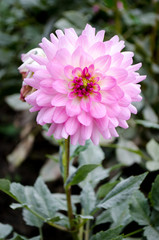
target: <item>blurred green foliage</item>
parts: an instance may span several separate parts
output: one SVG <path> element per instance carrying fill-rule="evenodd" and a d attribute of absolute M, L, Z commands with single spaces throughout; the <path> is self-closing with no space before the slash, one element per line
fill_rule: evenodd
<path fill-rule="evenodd" d="M 106 30 L 105 40 L 118 33 L 120 39 L 125 40 L 126 46 L 126 50 L 135 52 L 134 62 L 142 62 L 143 66 L 140 71 L 140 73 L 147 76 L 146 80 L 142 83 L 142 88 L 143 102 L 136 104 L 138 111 L 137 118 L 157 124 L 159 113 L 159 60 L 159 0 L 123 0 L 119 1 L 115 0 L 52 0 L 1 0 L 0 3 L 0 88 L 0 103 L 3 104 L 4 97 L 19 92 L 21 85 L 21 76 L 18 71 L 18 67 L 21 63 L 21 54 L 26 52 L 31 49 L 37 47 L 43 36 L 49 38 L 49 34 L 59 28 L 61 29 L 73 27 L 79 34 L 88 22 L 99 30 L 102 29 Z M 127 131 L 119 130 L 120 136 L 133 141 L 145 148 L 144 138 L 147 142 L 152 138 L 159 142 L 159 129 L 145 128 L 144 124 L 138 125 L 131 119 L 129 123 L 130 127 Z M 140 130 L 140 139 L 138 139 L 138 134 Z"/>

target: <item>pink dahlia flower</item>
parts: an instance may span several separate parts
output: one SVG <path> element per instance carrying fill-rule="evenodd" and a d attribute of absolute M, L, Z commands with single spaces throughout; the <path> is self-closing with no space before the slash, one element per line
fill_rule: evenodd
<path fill-rule="evenodd" d="M 37 123 L 41 125 L 50 124 L 48 135 L 54 135 L 55 139 L 67 138 L 70 136 L 72 145 L 79 144 L 83 145 L 87 139 L 91 139 L 95 145 L 99 143 L 100 133 L 106 140 L 113 136 L 117 137 L 116 127 L 128 128 L 127 121 L 133 112 L 135 114 L 138 112 L 131 102 L 141 101 L 140 91 L 141 93 L 139 82 L 145 79 L 145 76 L 141 76 L 136 71 L 141 67 L 141 63 L 134 65 L 132 58 L 134 54 L 131 52 L 120 52 L 124 47 L 124 41 L 119 41 L 118 36 L 115 36 L 108 41 L 103 41 L 105 31 L 102 30 L 95 34 L 95 29 L 87 24 L 79 38 L 73 28 L 65 29 L 64 33 L 60 30 L 56 30 L 56 35 L 50 34 L 51 42 L 44 37 L 40 45 L 46 56 L 41 56 L 32 54 L 31 57 L 37 64 L 26 65 L 28 70 L 34 73 L 31 77 L 26 77 L 24 80 L 25 84 L 32 87 L 37 90 L 24 99 L 33 106 L 30 111 L 38 111 L 37 119 Z"/>

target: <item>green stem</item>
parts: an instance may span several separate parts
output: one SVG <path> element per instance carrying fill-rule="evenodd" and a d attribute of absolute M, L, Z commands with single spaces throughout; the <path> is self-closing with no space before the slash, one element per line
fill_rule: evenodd
<path fill-rule="evenodd" d="M 89 235 L 90 225 L 90 221 L 88 220 L 86 224 L 85 238 L 85 240 L 89 240 Z"/>
<path fill-rule="evenodd" d="M 40 239 L 41 240 L 43 240 L 43 236 L 42 229 L 43 228 L 39 227 Z"/>
<path fill-rule="evenodd" d="M 84 223 L 80 217 L 79 231 L 79 235 L 78 233 L 79 240 L 83 240 L 84 224 Z M 84 213 L 83 208 L 81 211 L 81 215 L 85 214 Z"/>
<path fill-rule="evenodd" d="M 77 233 L 76 235 L 76 230 L 74 224 L 74 218 L 72 209 L 71 196 L 71 186 L 66 186 L 65 189 L 67 203 L 68 215 L 70 226 L 70 230 L 72 234 L 72 236 L 74 240 L 78 240 Z M 70 137 L 67 137 L 69 138 L 65 140 L 65 152 L 63 161 L 64 173 L 64 184 L 69 176 L 69 170 L 70 154 Z"/>
<path fill-rule="evenodd" d="M 142 228 L 140 229 L 139 229 L 126 235 L 124 235 L 124 238 L 126 238 L 136 234 L 143 231 L 143 228 Z"/>
<path fill-rule="evenodd" d="M 117 34 L 120 34 L 121 32 L 121 24 L 120 13 L 117 5 L 118 1 L 119 0 L 115 0 L 115 26 Z"/>

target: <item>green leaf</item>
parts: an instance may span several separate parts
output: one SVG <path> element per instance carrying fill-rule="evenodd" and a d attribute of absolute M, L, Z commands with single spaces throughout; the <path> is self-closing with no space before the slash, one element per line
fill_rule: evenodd
<path fill-rule="evenodd" d="M 146 145 L 146 149 L 149 154 L 152 158 L 154 160 L 159 162 L 159 144 L 153 139 L 151 139 Z"/>
<path fill-rule="evenodd" d="M 80 152 L 78 161 L 80 166 L 86 164 L 101 164 L 104 157 L 105 156 L 103 151 L 100 146 L 96 146 L 91 142 L 89 142 L 87 149 L 81 152 Z M 80 183 L 80 187 L 82 188 L 85 186 L 86 182 L 89 182 L 93 187 L 93 188 L 103 179 L 109 176 L 109 171 L 111 170 L 105 169 L 101 166 L 98 166 L 94 171 L 90 172 L 83 182 Z"/>
<path fill-rule="evenodd" d="M 112 218 L 111 213 L 111 209 L 109 209 L 104 211 L 98 216 L 97 216 L 96 220 L 95 225 L 97 225 L 105 223 L 112 222 L 113 221 Z"/>
<path fill-rule="evenodd" d="M 0 190 L 4 192 L 9 195 L 10 195 L 10 181 L 6 179 L 0 179 Z"/>
<path fill-rule="evenodd" d="M 23 213 L 21 214 L 23 214 L 23 218 L 26 224 L 30 226 L 38 227 L 38 228 L 42 227 L 43 223 L 43 219 L 42 221 L 41 219 L 37 217 L 26 209 L 23 209 Z"/>
<path fill-rule="evenodd" d="M 122 225 L 124 227 L 129 224 L 132 220 L 132 219 L 129 212 L 129 201 L 130 203 L 129 199 L 126 201 L 122 202 L 119 204 L 111 208 L 110 211 L 113 222 L 111 226 L 112 227 L 116 227 Z"/>
<path fill-rule="evenodd" d="M 43 200 L 47 210 L 46 209 L 47 213 L 47 216 L 51 218 L 54 217 L 55 213 L 57 210 L 56 203 L 53 198 L 51 193 L 47 186 L 42 179 L 42 178 L 39 177 L 35 183 L 34 188 L 35 186 L 35 189 L 39 195 L 40 195 Z"/>
<path fill-rule="evenodd" d="M 116 149 L 116 155 L 119 162 L 127 166 L 129 166 L 135 163 L 140 163 L 141 161 L 141 156 L 139 154 L 135 154 L 131 151 L 128 151 L 122 148 L 122 147 L 136 151 L 138 151 L 139 150 L 137 146 L 133 143 L 135 142 L 129 141 L 125 139 L 120 138 L 118 145 L 120 147 Z"/>
<path fill-rule="evenodd" d="M 155 210 L 156 209 L 158 212 L 159 210 L 159 175 L 158 175 L 155 180 L 153 184 L 152 185 L 151 194 L 151 198 L 152 204 Z"/>
<path fill-rule="evenodd" d="M 109 182 L 100 186 L 97 193 L 98 198 L 100 199 L 104 198 L 117 183 L 119 183 L 119 181 L 115 181 L 113 182 Z"/>
<path fill-rule="evenodd" d="M 85 150 L 81 152 L 80 151 L 79 157 L 79 161 L 80 165 L 89 164 L 101 164 L 101 163 L 105 156 L 103 151 L 100 146 L 96 146 L 91 142 L 89 142 L 89 144 L 86 150 Z"/>
<path fill-rule="evenodd" d="M 93 170 L 99 166 L 98 164 L 86 164 L 81 166 L 67 179 L 66 184 L 66 186 L 75 185 L 79 183 L 85 179 L 89 172 L 93 171 Z"/>
<path fill-rule="evenodd" d="M 147 128 L 152 128 L 159 129 L 159 124 L 158 124 L 144 120 L 136 120 L 135 122 L 138 124 L 143 126 Z"/>
<path fill-rule="evenodd" d="M 75 158 L 75 157 L 79 156 L 79 154 L 87 149 L 89 144 L 89 142 L 88 140 L 84 146 L 82 146 L 80 145 L 76 147 L 71 156 L 71 158 Z"/>
<path fill-rule="evenodd" d="M 98 207 L 99 207 L 106 208 L 104 209 L 110 208 L 124 201 L 130 197 L 135 190 L 137 190 L 144 179 L 146 177 L 147 173 L 145 173 L 138 176 L 134 176 L 130 177 L 127 179 L 123 180 L 114 187 L 107 195 L 99 204 Z"/>
<path fill-rule="evenodd" d="M 84 210 L 84 215 L 88 215 L 92 213 L 90 212 L 95 208 L 96 198 L 94 190 L 92 186 L 87 182 L 81 193 L 81 203 L 82 207 Z"/>
<path fill-rule="evenodd" d="M 12 226 L 11 226 L 8 224 L 4 224 L 0 223 L 0 239 L 2 239 L 6 237 L 11 233 L 13 229 Z"/>
<path fill-rule="evenodd" d="M 129 207 L 130 213 L 134 221 L 135 221 L 140 225 L 148 225 L 150 224 L 150 220 L 149 218 L 150 214 L 150 210 L 148 202 L 144 195 L 139 191 L 137 191 L 133 194 L 132 199 L 132 200 Z"/>
<path fill-rule="evenodd" d="M 119 235 L 122 230 L 122 226 L 118 226 L 118 227 L 110 229 L 106 231 L 102 231 L 96 234 L 91 237 L 91 240 L 99 240 L 104 239 L 102 240 L 106 239 L 105 240 L 107 239 L 112 240 L 117 240 L 124 239 L 120 236 Z"/>
<path fill-rule="evenodd" d="M 84 181 L 79 184 L 82 189 L 88 181 L 92 186 L 94 189 L 100 181 L 108 177 L 110 172 L 110 169 L 104 169 L 103 166 L 98 166 L 96 169 L 88 174 Z"/>
<path fill-rule="evenodd" d="M 13 234 L 15 235 L 10 239 L 8 240 L 28 240 L 28 239 L 17 234 Z"/>
<path fill-rule="evenodd" d="M 155 240 L 159 239 L 159 232 L 156 230 L 158 229 L 156 229 L 151 226 L 148 226 L 144 228 L 144 235 L 147 239 L 148 240 Z"/>

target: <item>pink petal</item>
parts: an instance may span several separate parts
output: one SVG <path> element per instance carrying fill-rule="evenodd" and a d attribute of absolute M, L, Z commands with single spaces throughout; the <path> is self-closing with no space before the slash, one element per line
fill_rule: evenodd
<path fill-rule="evenodd" d="M 59 39 L 64 36 L 64 33 L 60 30 L 56 30 L 55 32 L 58 38 Z"/>
<path fill-rule="evenodd" d="M 118 52 L 119 53 L 117 53 L 112 56 L 111 57 L 111 67 L 119 67 L 121 65 L 123 58 L 124 58 L 122 54 Z"/>
<path fill-rule="evenodd" d="M 71 117 L 73 118 L 68 118 L 67 122 L 65 124 L 65 129 L 68 134 L 71 135 L 75 134 L 75 133 L 77 130 L 79 126 L 79 124 L 76 117 Z"/>
<path fill-rule="evenodd" d="M 111 118 L 113 117 L 109 118 L 108 127 L 111 128 L 117 127 L 119 124 L 118 120 L 116 119 L 118 118 Z"/>
<path fill-rule="evenodd" d="M 121 108 L 116 104 L 117 105 L 112 105 L 108 106 L 107 104 L 106 110 L 107 108 L 107 113 L 109 117 L 117 117 L 121 110 L 120 111 Z"/>
<path fill-rule="evenodd" d="M 127 76 L 128 76 L 128 72 L 124 69 L 115 67 L 113 67 L 109 69 L 107 73 L 107 75 L 114 77 L 117 81 L 117 83 L 119 83 L 126 80 Z"/>
<path fill-rule="evenodd" d="M 54 106 L 65 106 L 68 100 L 67 95 L 61 94 L 57 94 L 53 97 L 52 98 L 51 104 Z"/>
<path fill-rule="evenodd" d="M 95 120 L 96 124 L 97 125 L 99 129 L 103 130 L 107 128 L 108 126 L 108 118 L 106 115 L 105 117 L 98 119 Z"/>
<path fill-rule="evenodd" d="M 38 113 L 36 120 L 38 124 L 43 125 L 45 124 L 45 121 L 44 123 L 43 118 L 47 109 L 48 108 L 42 108 Z"/>
<path fill-rule="evenodd" d="M 78 67 L 76 68 L 74 68 L 72 72 L 73 77 L 81 77 L 82 73 L 82 69 Z"/>
<path fill-rule="evenodd" d="M 111 136 L 115 137 L 119 137 L 119 135 L 116 130 L 115 128 L 109 128 L 109 133 L 110 131 Z"/>
<path fill-rule="evenodd" d="M 37 97 L 36 99 L 37 105 L 41 106 L 45 107 L 43 106 L 49 106 L 47 107 L 51 106 L 52 96 L 42 93 L 40 93 Z"/>
<path fill-rule="evenodd" d="M 134 114 L 137 114 L 137 110 L 136 107 L 134 107 L 131 103 L 128 108 L 129 108 L 130 112 Z"/>
<path fill-rule="evenodd" d="M 61 139 L 62 138 L 63 126 L 64 128 L 63 124 L 57 124 L 56 128 L 55 129 L 53 134 L 55 139 Z"/>
<path fill-rule="evenodd" d="M 25 84 L 30 86 L 36 89 L 40 88 L 39 87 L 39 83 L 33 78 L 25 78 L 24 80 Z"/>
<path fill-rule="evenodd" d="M 52 32 L 50 35 L 51 42 L 55 45 L 57 45 L 58 41 L 58 39 Z"/>
<path fill-rule="evenodd" d="M 54 132 L 57 126 L 57 124 L 53 123 L 52 123 L 47 133 L 46 134 L 47 136 L 51 136 Z"/>
<path fill-rule="evenodd" d="M 131 102 L 131 98 L 128 94 L 124 94 L 124 97 L 119 100 L 118 103 L 119 105 L 124 107 L 128 107 Z"/>
<path fill-rule="evenodd" d="M 107 76 L 103 78 L 98 82 L 99 86 L 100 84 L 101 90 L 108 90 L 112 88 L 116 85 L 116 79 L 112 77 L 108 76 Z"/>
<path fill-rule="evenodd" d="M 111 137 L 110 133 L 108 129 L 106 129 L 106 130 L 101 132 L 102 136 L 106 139 L 110 139 Z"/>
<path fill-rule="evenodd" d="M 130 119 L 131 115 L 130 110 L 129 109 L 125 107 L 126 108 L 122 107 L 121 106 L 121 111 L 118 115 L 118 118 L 121 119 L 126 120 Z"/>
<path fill-rule="evenodd" d="M 95 28 L 94 28 L 88 24 L 87 24 L 85 28 L 82 32 L 82 35 L 87 35 L 89 40 L 89 44 L 93 43 L 92 42 L 95 38 Z"/>
<path fill-rule="evenodd" d="M 93 128 L 92 126 L 94 125 L 90 124 L 91 125 L 87 126 L 82 125 L 81 128 L 81 134 L 82 138 L 86 141 L 86 140 L 90 139 L 90 138 L 92 134 Z"/>
<path fill-rule="evenodd" d="M 129 127 L 126 121 L 124 120 L 118 119 L 119 123 L 119 126 L 125 129 Z"/>
<path fill-rule="evenodd" d="M 39 69 L 41 70 L 37 70 L 34 74 L 33 76 L 35 80 L 36 79 L 38 81 L 43 81 L 41 80 L 48 79 L 49 78 L 50 80 L 51 76 L 47 70 L 45 69 Z"/>
<path fill-rule="evenodd" d="M 92 117 L 97 118 L 101 118 L 105 116 L 106 114 L 106 107 L 102 104 L 98 102 L 92 102 L 91 105 L 90 112 Z"/>
<path fill-rule="evenodd" d="M 119 86 L 115 86 L 115 87 L 109 90 L 108 91 L 109 97 L 112 97 L 117 100 L 122 99 L 120 98 L 124 97 L 124 92 Z"/>
<path fill-rule="evenodd" d="M 36 99 L 39 94 L 40 94 L 40 90 L 38 90 L 29 95 L 25 98 L 26 102 L 27 102 L 31 105 L 33 106 L 38 105 L 36 103 Z"/>
<path fill-rule="evenodd" d="M 79 117 L 77 117 L 79 122 L 84 125 L 87 126 L 89 126 L 91 122 L 92 119 L 89 114 L 88 114 L 84 111 L 83 111 L 77 116 Z"/>
<path fill-rule="evenodd" d="M 68 101 L 66 105 L 66 112 L 68 115 L 68 116 L 72 117 L 77 115 L 79 114 L 81 110 L 80 105 L 80 101 L 76 98 L 73 99 L 71 100 L 72 99 L 68 100 Z"/>
<path fill-rule="evenodd" d="M 102 97 L 100 93 L 98 92 L 94 92 L 90 94 L 90 96 L 93 102 L 94 101 L 101 102 Z"/>
<path fill-rule="evenodd" d="M 109 69 L 111 62 L 111 57 L 108 55 L 104 55 L 106 56 L 98 57 L 94 62 L 95 68 L 100 70 L 101 71 L 105 72 Z"/>
<path fill-rule="evenodd" d="M 64 30 L 65 34 L 65 35 L 72 45 L 75 46 L 76 40 L 77 42 L 78 37 L 74 29 L 72 28 L 68 28 L 70 29 L 66 29 Z"/>
<path fill-rule="evenodd" d="M 91 111 L 90 110 L 90 105 L 91 101 L 89 97 L 83 97 L 81 100 L 81 101 L 80 105 L 83 110 L 87 112 Z"/>
<path fill-rule="evenodd" d="M 72 146 L 73 145 L 77 145 L 78 141 L 80 137 L 80 127 L 79 127 L 74 135 L 71 135 L 70 139 L 71 141 Z"/>
<path fill-rule="evenodd" d="M 53 106 L 52 108 L 48 108 L 45 112 L 44 116 L 43 117 L 43 121 L 46 123 L 52 123 L 52 120 L 53 114 L 55 110 L 55 109 Z"/>
<path fill-rule="evenodd" d="M 72 72 L 74 68 L 70 65 L 69 65 L 64 68 L 64 72 L 65 76 L 69 79 L 73 79 L 73 77 Z"/>
<path fill-rule="evenodd" d="M 56 107 L 53 115 L 53 121 L 56 123 L 63 123 L 67 120 L 68 116 L 67 115 L 64 107 Z"/>
<path fill-rule="evenodd" d="M 137 76 L 134 82 L 134 83 L 138 83 L 146 79 L 146 75 L 140 76 L 141 75 Z"/>
<path fill-rule="evenodd" d="M 71 56 L 69 52 L 66 48 L 60 48 L 62 49 L 58 50 L 53 60 L 55 62 L 53 63 L 59 64 L 59 63 L 64 66 L 69 65 L 71 62 Z"/>
<path fill-rule="evenodd" d="M 58 44 L 58 48 L 61 49 L 65 48 L 66 49 L 71 53 L 72 53 L 74 49 L 74 45 L 73 47 L 72 45 L 68 39 L 67 40 L 66 36 L 62 36 L 59 40 Z"/>
<path fill-rule="evenodd" d="M 41 65 L 46 65 L 48 63 L 48 59 L 45 57 L 32 54 L 31 55 L 30 57 L 34 60 Z"/>
<path fill-rule="evenodd" d="M 86 35 L 83 35 L 79 36 L 79 37 L 76 43 L 76 47 L 80 47 L 84 50 L 86 50 L 88 47 L 89 46 L 87 36 Z"/>
<path fill-rule="evenodd" d="M 131 83 L 128 84 L 123 86 L 125 92 L 133 99 L 139 94 L 140 94 L 141 90 L 140 88 L 141 86 L 137 84 Z"/>
<path fill-rule="evenodd" d="M 85 68 L 87 66 L 91 65 L 93 63 L 93 59 L 90 55 L 85 52 L 84 51 L 82 55 L 81 53 L 80 62 L 80 66 L 81 68 Z"/>
<path fill-rule="evenodd" d="M 47 68 L 52 77 L 52 79 L 57 80 L 57 79 L 61 79 L 61 80 L 65 79 L 64 70 L 63 66 L 57 63 L 57 64 L 50 62 L 49 63 L 47 66 Z"/>
<path fill-rule="evenodd" d="M 113 45 L 113 47 L 111 49 L 110 54 L 112 55 L 116 53 L 121 51 L 125 46 L 125 45 L 124 41 L 121 41 Z M 112 39 L 111 38 L 111 40 L 112 40 Z"/>
<path fill-rule="evenodd" d="M 68 91 L 68 85 L 67 81 L 63 80 L 56 80 L 58 81 L 54 81 L 52 85 L 55 90 L 59 93 L 61 93 L 66 94 Z"/>
<path fill-rule="evenodd" d="M 44 39 L 43 37 L 42 42 L 43 43 L 39 44 L 43 49 L 49 60 L 52 60 L 54 57 L 56 53 L 56 47 L 49 41 L 45 38 Z"/>
<path fill-rule="evenodd" d="M 99 141 L 100 137 L 99 139 L 100 134 L 97 128 L 98 127 L 93 127 L 93 129 L 91 137 L 92 142 L 96 145 L 100 144 L 99 143 Z"/>
<path fill-rule="evenodd" d="M 97 42 L 92 46 L 90 47 L 88 51 L 91 55 L 93 57 L 96 59 L 97 58 L 104 55 L 105 53 L 105 44 L 102 42 Z"/>
<path fill-rule="evenodd" d="M 126 51 L 121 53 L 124 57 L 121 65 L 123 67 L 121 68 L 126 68 L 132 64 L 133 63 L 133 59 L 131 58 L 135 55 L 133 54 L 135 53 Z"/>
<path fill-rule="evenodd" d="M 142 64 L 143 63 L 139 63 L 128 67 L 128 70 L 131 71 L 137 71 L 141 68 Z"/>
<path fill-rule="evenodd" d="M 29 109 L 30 112 L 35 112 L 40 110 L 42 108 L 38 106 L 35 106 Z"/>
<path fill-rule="evenodd" d="M 102 42 L 104 38 L 105 32 L 106 31 L 102 30 L 98 32 L 97 33 L 95 37 L 95 38 L 97 42 L 100 41 Z"/>
<path fill-rule="evenodd" d="M 83 53 L 83 49 L 80 47 L 79 47 L 73 52 L 72 57 L 72 65 L 75 67 L 79 67 L 80 65 L 80 58 Z"/>

